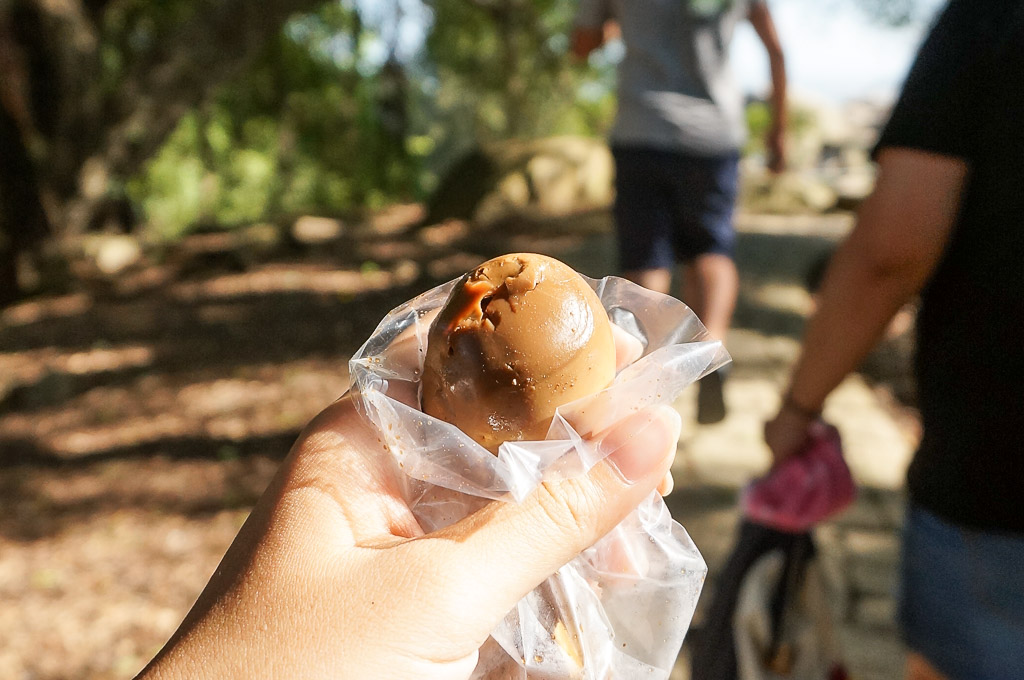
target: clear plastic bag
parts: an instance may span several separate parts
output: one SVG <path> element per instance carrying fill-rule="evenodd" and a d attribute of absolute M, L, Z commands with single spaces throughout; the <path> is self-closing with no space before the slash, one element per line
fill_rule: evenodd
<path fill-rule="evenodd" d="M 686 386 L 730 360 L 720 342 L 710 340 L 696 316 L 683 303 L 613 276 L 595 280 L 584 277 L 596 292 L 614 324 L 642 341 L 643 356 L 621 370 L 607 389 L 560 407 L 544 441 L 505 442 L 495 456 L 455 427 L 419 410 L 419 384 L 430 321 L 447 299 L 455 280 L 426 292 L 390 312 L 350 362 L 352 389 L 358 409 L 378 430 L 406 476 L 405 496 L 425 532 L 453 524 L 491 500 L 519 502 L 541 482 L 583 475 L 603 457 L 571 424 L 580 412 L 598 413 L 605 428 L 647 406 L 672 403 Z M 682 526 L 673 521 L 661 497 L 655 492 L 616 528 L 521 600 L 492 633 L 492 640 L 483 648 L 474 678 L 568 678 L 584 680 L 668 678 L 694 610 L 706 573 L 705 563 Z"/>

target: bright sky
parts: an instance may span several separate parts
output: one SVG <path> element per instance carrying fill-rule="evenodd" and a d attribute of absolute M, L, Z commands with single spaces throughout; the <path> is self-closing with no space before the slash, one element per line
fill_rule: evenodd
<path fill-rule="evenodd" d="M 890 99 L 898 91 L 934 14 L 942 5 L 941 0 L 922 0 L 922 20 L 900 29 L 875 25 L 849 0 L 768 0 L 785 53 L 790 87 L 794 95 L 839 102 L 847 99 L 867 97 Z M 732 64 L 735 75 L 742 88 L 748 93 L 763 94 L 769 84 L 767 59 L 763 47 L 748 23 L 737 29 L 733 44 Z"/>

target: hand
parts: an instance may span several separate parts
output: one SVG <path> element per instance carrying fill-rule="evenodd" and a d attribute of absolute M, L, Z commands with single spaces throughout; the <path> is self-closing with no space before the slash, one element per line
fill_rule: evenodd
<path fill-rule="evenodd" d="M 818 420 L 818 416 L 793 407 L 784 401 L 779 411 L 774 418 L 768 421 L 764 427 L 764 439 L 772 454 L 774 467 L 798 452 L 808 440 L 811 425 Z"/>
<path fill-rule="evenodd" d="M 425 536 L 400 493 L 401 477 L 390 456 L 384 455 L 375 431 L 356 411 L 348 395 L 319 414 L 302 433 L 184 623 L 139 678 L 385 678 L 468 679 L 489 633 L 521 597 L 615 526 L 663 481 L 669 471 L 680 429 L 680 417 L 667 406 L 646 409 L 592 437 L 612 453 L 582 478 L 542 484 L 522 504 L 494 502 L 446 529 Z"/>
<path fill-rule="evenodd" d="M 786 168 L 786 146 L 784 125 L 773 123 L 767 132 L 765 141 L 767 157 L 767 166 L 770 171 L 775 174 L 783 172 Z"/>

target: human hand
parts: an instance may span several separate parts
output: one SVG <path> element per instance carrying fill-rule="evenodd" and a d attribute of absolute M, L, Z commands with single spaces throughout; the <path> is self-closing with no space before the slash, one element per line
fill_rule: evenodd
<path fill-rule="evenodd" d="M 589 438 L 611 454 L 582 478 L 542 484 L 522 503 L 493 502 L 458 523 L 425 535 L 401 495 L 402 474 L 384 452 L 376 432 L 356 411 L 348 395 L 323 411 L 304 430 L 178 632 L 140 677 L 145 678 L 317 678 L 469 678 L 475 666 L 480 647 L 503 616 L 530 590 L 614 527 L 667 477 L 681 426 L 678 414 L 664 406 L 647 409 Z"/>
<path fill-rule="evenodd" d="M 764 439 L 772 453 L 773 467 L 795 454 L 804 446 L 810 435 L 811 426 L 819 419 L 819 415 L 813 412 L 796 406 L 788 399 L 784 399 L 782 404 L 776 416 L 767 422 L 764 427 Z"/>

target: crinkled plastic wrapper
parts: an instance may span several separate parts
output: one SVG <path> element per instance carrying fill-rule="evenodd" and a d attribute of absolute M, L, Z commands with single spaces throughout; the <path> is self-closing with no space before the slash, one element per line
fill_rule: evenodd
<path fill-rule="evenodd" d="M 597 293 L 612 322 L 643 342 L 643 356 L 624 368 L 605 390 L 560 407 L 544 441 L 505 442 L 495 456 L 454 426 L 419 410 L 419 383 L 431 318 L 445 303 L 456 281 L 434 288 L 391 311 L 349 363 L 357 408 L 378 430 L 405 476 L 405 495 L 415 515 L 427 533 L 454 523 L 490 501 L 520 502 L 541 482 L 581 476 L 602 458 L 598 450 L 573 429 L 574 413 L 597 408 L 606 427 L 645 407 L 672 403 L 685 387 L 730 360 L 720 342 L 710 340 L 696 317 L 683 303 L 614 276 L 595 280 L 584 277 Z M 509 612 L 482 650 L 473 678 L 607 680 L 668 678 L 690 622 L 706 573 L 706 565 L 684 528 L 674 521 L 660 495 L 654 493 L 609 534 L 568 563 Z"/>

